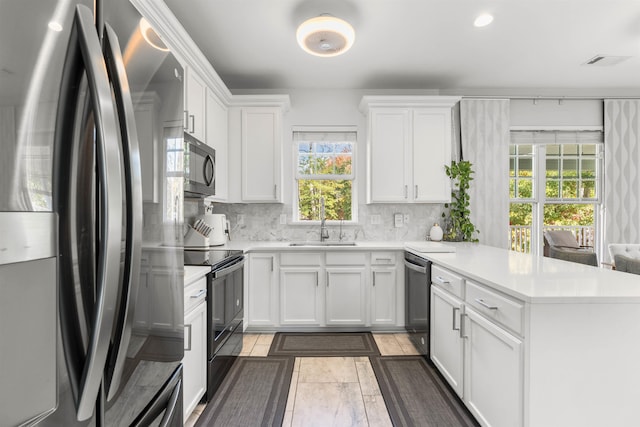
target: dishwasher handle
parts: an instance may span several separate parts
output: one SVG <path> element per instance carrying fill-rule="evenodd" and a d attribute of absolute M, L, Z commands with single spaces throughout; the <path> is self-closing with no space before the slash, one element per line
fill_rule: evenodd
<path fill-rule="evenodd" d="M 427 274 L 427 267 L 416 264 L 413 263 L 405 259 L 404 262 L 405 267 L 409 269 L 410 270 L 423 274 Z"/>

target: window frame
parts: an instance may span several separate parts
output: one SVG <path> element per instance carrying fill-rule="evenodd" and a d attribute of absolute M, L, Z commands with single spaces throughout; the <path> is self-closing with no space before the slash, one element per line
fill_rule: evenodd
<path fill-rule="evenodd" d="M 572 129 L 568 131 L 577 134 L 583 133 L 588 137 L 583 140 L 579 137 L 574 140 L 566 140 L 563 134 L 565 130 L 534 130 L 510 129 L 509 157 L 511 161 L 511 145 L 532 145 L 533 169 L 532 173 L 533 187 L 531 198 L 509 198 L 509 203 L 532 204 L 532 210 L 531 239 L 530 243 L 531 253 L 541 255 L 543 251 L 544 205 L 569 204 L 577 204 L 594 205 L 594 226 L 596 230 L 596 238 L 594 250 L 600 255 L 602 251 L 599 235 L 602 224 L 602 212 L 604 181 L 604 134 L 602 129 Z M 596 160 L 595 198 L 550 198 L 546 197 L 547 175 L 546 171 L 547 147 L 553 145 L 573 144 L 577 145 L 588 144 L 596 145 L 596 154 L 592 157 Z M 541 136 L 537 142 L 533 136 L 528 142 L 514 137 L 517 132 L 526 132 Z M 598 131 L 601 139 L 588 139 L 589 132 Z M 509 167 L 509 180 L 513 178 Z M 557 156 L 561 160 L 563 156 Z"/>
<path fill-rule="evenodd" d="M 358 224 L 358 182 L 357 177 L 358 147 L 358 130 L 356 126 L 323 126 L 321 127 L 293 127 L 292 132 L 292 164 L 293 168 L 292 181 L 292 217 L 291 224 L 298 225 L 318 225 L 322 222 L 319 220 L 304 220 L 300 219 L 299 203 L 299 180 L 347 180 L 351 181 L 351 220 L 326 220 L 326 224 L 333 225 L 340 225 L 338 224 L 351 225 Z M 351 160 L 351 175 L 320 174 L 304 175 L 298 173 L 299 149 L 299 143 L 302 140 L 296 140 L 295 133 L 333 133 L 352 133 L 355 137 L 354 141 L 350 141 L 352 145 Z M 336 141 L 324 141 L 327 142 L 338 142 Z"/>

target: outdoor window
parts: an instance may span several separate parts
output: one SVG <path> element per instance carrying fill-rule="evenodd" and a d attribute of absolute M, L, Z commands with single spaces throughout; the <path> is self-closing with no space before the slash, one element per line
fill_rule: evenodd
<path fill-rule="evenodd" d="M 296 196 L 294 206 L 294 218 L 298 221 L 319 221 L 321 198 L 325 201 L 325 219 L 329 221 L 356 221 L 354 173 L 356 131 L 322 131 L 294 131 L 293 138 L 295 152 L 296 170 L 295 177 Z"/>
<path fill-rule="evenodd" d="M 597 208 L 601 202 L 601 162 L 603 141 L 602 132 L 596 131 L 512 131 L 510 149 L 510 222 L 511 250 L 541 253 L 543 242 L 542 234 L 546 230 L 569 230 L 573 232 L 578 243 L 585 246 L 596 246 L 596 231 L 599 221 Z"/>

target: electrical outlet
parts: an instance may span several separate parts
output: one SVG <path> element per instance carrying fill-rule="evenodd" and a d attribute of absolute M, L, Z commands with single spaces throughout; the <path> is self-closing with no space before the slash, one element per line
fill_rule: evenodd
<path fill-rule="evenodd" d="M 381 224 L 381 216 L 376 214 L 377 215 L 371 215 L 370 218 L 370 223 L 373 225 L 377 225 Z"/>
<path fill-rule="evenodd" d="M 245 219 L 245 215 L 243 214 L 238 214 L 236 218 L 237 225 L 244 225 Z"/>
<path fill-rule="evenodd" d="M 410 222 L 410 215 L 408 214 L 404 214 L 404 223 L 407 224 Z"/>
<path fill-rule="evenodd" d="M 280 214 L 279 221 L 281 225 L 286 225 L 287 221 L 287 217 L 286 214 Z"/>
<path fill-rule="evenodd" d="M 397 214 L 394 214 L 394 226 L 397 228 L 399 228 L 403 226 L 403 221 L 404 217 L 403 214 L 399 213 L 395 213 Z"/>

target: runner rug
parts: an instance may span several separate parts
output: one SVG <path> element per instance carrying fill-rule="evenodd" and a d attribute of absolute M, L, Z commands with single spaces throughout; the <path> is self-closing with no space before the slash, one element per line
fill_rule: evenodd
<path fill-rule="evenodd" d="M 291 357 L 238 357 L 219 388 L 196 422 L 195 427 L 270 426 L 281 426 L 284 418 L 287 400 L 295 359 Z"/>
<path fill-rule="evenodd" d="M 479 425 L 430 364 L 421 356 L 389 356 L 385 357 L 369 357 L 379 384 L 386 405 L 394 426 L 447 426 L 451 427 L 464 426 L 475 426 Z"/>
<path fill-rule="evenodd" d="M 321 357 L 330 356 L 356 357 L 361 356 L 376 356 L 380 354 L 372 334 L 368 332 L 358 333 L 348 333 L 276 333 L 269 351 L 269 356 Z"/>

